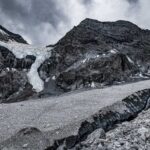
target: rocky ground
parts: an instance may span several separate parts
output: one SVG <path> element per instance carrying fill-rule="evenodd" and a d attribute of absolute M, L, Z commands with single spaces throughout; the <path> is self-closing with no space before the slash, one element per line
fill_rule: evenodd
<path fill-rule="evenodd" d="M 5 149 L 12 150 L 12 149 L 19 150 L 26 148 L 30 150 L 42 150 L 46 149 L 48 150 L 77 148 L 82 146 L 82 141 L 86 142 L 86 137 L 93 133 L 93 137 L 97 137 L 94 132 L 98 129 L 101 128 L 106 131 L 108 131 L 113 128 L 114 128 L 116 124 L 121 122 L 128 121 L 134 118 L 142 111 L 150 107 L 149 99 L 150 95 L 150 90 L 145 88 L 149 86 L 149 81 L 144 81 L 136 83 L 125 85 L 115 86 L 104 89 L 100 89 L 67 95 L 55 98 L 55 97 L 49 99 L 27 101 L 18 103 L 8 104 L 1 104 L 0 107 L 1 114 L 0 119 L 0 133 L 1 131 L 0 140 L 1 140 L 0 147 L 1 149 Z M 112 93 L 115 95 L 112 97 Z M 38 144 L 40 140 L 41 144 Z M 91 142 L 91 148 L 93 145 Z M 139 92 L 135 91 L 139 90 Z"/>
<path fill-rule="evenodd" d="M 130 121 L 127 121 L 116 125 L 115 128 L 106 133 L 105 132 L 103 129 L 99 129 L 94 132 L 90 135 L 89 135 L 87 139 L 75 148 L 75 149 L 90 150 L 150 150 L 150 110 L 146 110 L 148 111 L 144 111 L 137 116 L 137 118 Z"/>

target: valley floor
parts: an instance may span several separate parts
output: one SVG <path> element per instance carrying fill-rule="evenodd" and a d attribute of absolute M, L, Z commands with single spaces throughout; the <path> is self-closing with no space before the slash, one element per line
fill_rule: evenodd
<path fill-rule="evenodd" d="M 137 91 L 150 88 L 150 80 L 145 80 L 147 81 L 143 81 L 135 83 L 123 85 L 114 86 L 103 89 L 97 89 L 83 92 L 79 93 L 72 93 L 69 95 L 65 95 L 61 96 L 35 100 L 31 100 L 17 103 L 7 104 L 0 104 L 0 142 L 1 142 L 13 135 L 21 129 L 26 127 L 30 127 L 30 126 L 39 128 L 41 131 L 46 132 L 54 130 L 60 128 L 62 128 L 67 125 L 72 124 L 88 117 L 95 113 L 102 108 L 109 105 L 121 100 L 129 95 L 130 95 Z"/>

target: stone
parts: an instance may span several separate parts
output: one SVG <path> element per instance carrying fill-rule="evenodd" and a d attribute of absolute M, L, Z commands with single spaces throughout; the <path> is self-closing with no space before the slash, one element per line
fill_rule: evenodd
<path fill-rule="evenodd" d="M 18 150 L 22 150 L 27 149 L 32 150 L 30 149 L 35 150 L 42 150 L 46 149 L 49 144 L 49 141 L 45 136 L 39 129 L 32 127 L 27 127 L 29 128 L 25 128 L 21 130 L 9 139 L 5 141 L 0 144 L 0 149 L 3 149 L 12 150 L 12 148 L 13 146 L 13 149 Z"/>

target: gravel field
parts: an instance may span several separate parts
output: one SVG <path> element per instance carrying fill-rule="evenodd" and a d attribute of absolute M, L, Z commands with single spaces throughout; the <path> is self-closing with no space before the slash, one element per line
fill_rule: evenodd
<path fill-rule="evenodd" d="M 32 100 L 17 103 L 5 104 L 0 104 L 0 142 L 8 138 L 17 132 L 21 129 L 25 127 L 29 127 L 31 126 L 36 127 L 45 132 L 57 129 L 67 125 L 81 120 L 93 114 L 99 110 L 103 107 L 110 105 L 115 102 L 121 100 L 127 96 L 137 91 L 145 89 L 150 88 L 150 80 L 145 80 L 147 81 L 142 81 L 135 83 L 123 85 L 114 86 L 101 89 L 94 89 L 89 91 L 85 91 L 78 93 L 73 93 L 61 96 L 42 99 Z"/>

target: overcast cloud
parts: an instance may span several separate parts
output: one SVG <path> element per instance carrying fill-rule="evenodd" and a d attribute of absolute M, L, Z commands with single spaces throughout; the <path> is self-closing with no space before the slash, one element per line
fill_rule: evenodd
<path fill-rule="evenodd" d="M 0 0 L 0 24 L 9 29 L 10 31 L 21 34 L 29 43 L 36 44 L 52 44 L 56 42 L 68 31 L 75 25 L 79 24 L 79 22 L 88 17 L 89 18 L 97 19 L 101 21 L 106 21 L 127 20 L 132 21 L 141 27 L 150 29 L 150 15 L 149 11 L 150 7 L 150 0 Z"/>

